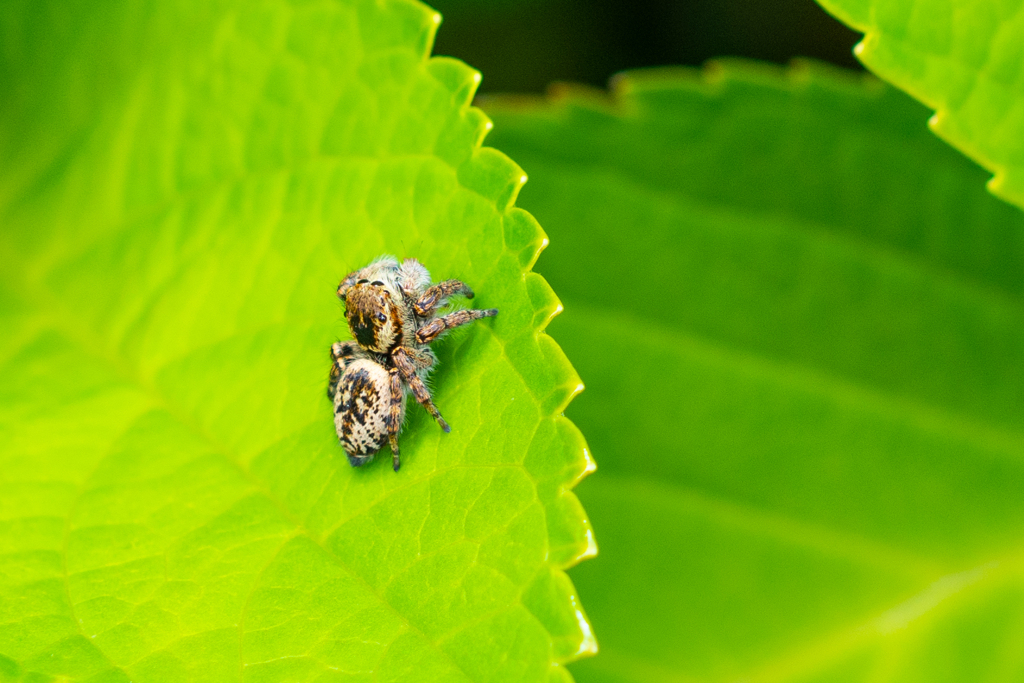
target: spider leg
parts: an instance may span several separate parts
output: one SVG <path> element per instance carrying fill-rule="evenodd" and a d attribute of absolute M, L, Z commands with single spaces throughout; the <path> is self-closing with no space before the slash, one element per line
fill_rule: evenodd
<path fill-rule="evenodd" d="M 368 357 L 367 355 L 356 342 L 348 341 L 346 342 L 335 342 L 331 347 L 332 366 L 330 372 L 327 396 L 333 401 L 342 375 L 346 367 L 356 359 Z"/>
<path fill-rule="evenodd" d="M 355 271 L 347 275 L 345 279 L 340 283 L 336 292 L 337 296 L 344 302 L 348 290 L 357 282 L 361 270 L 359 271 Z"/>
<path fill-rule="evenodd" d="M 361 349 L 355 341 L 347 341 L 345 342 L 335 342 L 331 347 L 331 354 L 332 358 L 336 363 L 340 363 L 342 367 L 346 366 L 353 360 L 362 355 Z"/>
<path fill-rule="evenodd" d="M 455 279 L 450 279 L 428 288 L 424 294 L 413 304 L 416 315 L 423 317 L 427 316 L 443 303 L 446 298 L 454 294 L 463 293 L 469 300 L 474 297 L 473 291 L 464 283 Z"/>
<path fill-rule="evenodd" d="M 416 372 L 416 367 L 409 355 L 408 351 L 403 347 L 398 347 L 391 356 L 402 378 L 408 385 L 418 403 L 422 405 L 440 425 L 443 431 L 447 433 L 452 430 L 443 418 L 434 404 L 429 391 Z"/>
<path fill-rule="evenodd" d="M 474 310 L 460 310 L 434 319 L 415 332 L 416 343 L 427 344 L 434 340 L 446 331 L 485 317 L 492 317 L 498 315 L 498 310 L 494 309 Z"/>
<path fill-rule="evenodd" d="M 402 417 L 402 409 L 404 401 L 404 395 L 401 383 L 402 379 L 398 368 L 393 366 L 389 371 L 390 389 L 390 397 L 389 412 L 387 420 L 388 436 L 393 458 L 393 469 L 397 472 L 400 467 L 400 453 L 398 441 L 398 433 L 401 427 Z"/>

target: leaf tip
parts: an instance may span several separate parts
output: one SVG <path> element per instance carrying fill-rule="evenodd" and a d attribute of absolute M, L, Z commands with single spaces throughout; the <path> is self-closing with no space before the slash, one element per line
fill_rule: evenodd
<path fill-rule="evenodd" d="M 580 629 L 584 636 L 577 650 L 574 654 L 574 658 L 579 658 L 596 655 L 599 650 L 598 643 L 594 635 L 586 616 L 578 606 L 578 602 L 574 596 L 573 601 L 575 612 Z"/>
<path fill-rule="evenodd" d="M 580 479 L 596 471 L 597 465 L 590 452 L 588 446 L 583 446 L 583 454 L 585 462 L 585 467 L 581 476 Z"/>
<path fill-rule="evenodd" d="M 574 585 L 563 572 L 540 573 L 523 595 L 523 604 L 548 630 L 552 635 L 554 663 L 562 664 L 596 654 L 599 648 L 593 630 L 576 594 Z M 558 609 L 550 609 L 558 605 Z"/>
<path fill-rule="evenodd" d="M 487 147 L 479 147 L 458 170 L 459 181 L 466 187 L 485 197 L 494 203 L 499 212 L 504 213 L 513 205 L 526 179 L 525 173 L 518 165 L 498 150 Z"/>
<path fill-rule="evenodd" d="M 598 547 L 591 527 L 588 525 L 584 532 L 586 542 L 586 546 L 582 552 L 577 556 L 576 561 L 582 561 L 597 556 L 598 552 Z M 593 471 L 592 469 L 585 472 L 588 474 Z"/>
<path fill-rule="evenodd" d="M 461 112 L 467 110 L 482 80 L 480 72 L 454 57 L 434 56 L 428 60 L 427 67 L 432 76 L 447 90 L 451 93 L 455 107 Z"/>
<path fill-rule="evenodd" d="M 548 238 L 531 214 L 521 209 L 513 207 L 508 213 L 504 222 L 504 238 L 506 247 L 518 255 L 518 261 L 524 277 L 531 270 L 539 255 L 548 246 Z"/>

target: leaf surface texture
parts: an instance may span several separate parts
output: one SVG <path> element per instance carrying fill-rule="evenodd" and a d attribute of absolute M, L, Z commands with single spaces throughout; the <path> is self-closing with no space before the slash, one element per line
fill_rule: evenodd
<path fill-rule="evenodd" d="M 529 269 L 547 239 L 533 218 L 513 205 L 523 172 L 503 154 L 480 146 L 488 120 L 469 105 L 480 76 L 456 59 L 427 58 L 440 17 L 424 6 L 407 1 L 119 2 L 14 2 L 0 17 L 0 158 L 0 262 L 0 681 L 568 681 L 562 663 L 596 648 L 565 568 L 594 550 L 589 524 L 570 487 L 592 467 L 580 433 L 560 413 L 579 387 L 578 376 L 543 328 L 560 306 L 549 286 Z M 500 308 L 500 316 L 456 333 L 440 344 L 433 396 L 454 430 L 446 436 L 414 402 L 402 437 L 403 469 L 396 476 L 387 460 L 353 470 L 337 443 L 326 390 L 330 343 L 349 335 L 334 291 L 341 277 L 383 253 L 421 259 L 437 280 L 460 277 L 476 290 L 475 306 Z"/>

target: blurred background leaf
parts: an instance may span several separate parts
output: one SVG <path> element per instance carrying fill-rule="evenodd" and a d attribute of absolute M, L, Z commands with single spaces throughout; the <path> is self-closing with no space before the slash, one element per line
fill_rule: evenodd
<path fill-rule="evenodd" d="M 439 16 L 418 2 L 148 2 L 32 2 L 9 3 L 0 15 L 0 226 L 0 681 L 359 681 L 567 680 L 562 664 L 596 647 L 574 589 L 562 569 L 595 552 L 589 524 L 570 486 L 591 468 L 581 435 L 560 413 L 579 387 L 578 376 L 543 329 L 560 304 L 542 278 L 528 271 L 546 238 L 531 216 L 511 206 L 524 178 L 520 169 L 500 152 L 478 148 L 488 122 L 469 105 L 480 76 L 456 59 L 426 59 Z M 434 397 L 454 429 L 445 436 L 422 410 L 410 405 L 400 474 L 384 462 L 353 470 L 338 445 L 326 389 L 330 342 L 348 334 L 334 290 L 343 275 L 385 252 L 420 258 L 438 278 L 462 277 L 500 317 L 461 331 L 441 346 Z"/>
<path fill-rule="evenodd" d="M 983 172 L 927 132 L 925 108 L 877 82 L 805 63 L 785 71 L 748 63 L 724 62 L 699 73 L 676 70 L 630 73 L 615 80 L 613 97 L 574 88 L 557 89 L 549 100 L 492 97 L 482 104 L 496 124 L 489 141 L 516 158 L 532 177 L 519 201 L 547 227 L 553 243 L 538 265 L 563 297 L 567 312 L 551 326 L 589 388 L 568 410 L 589 438 L 602 470 L 579 490 L 601 540 L 602 556 L 572 572 L 603 644 L 600 656 L 572 666 L 578 681 L 1015 681 L 1024 676 L 1024 650 L 1019 645 L 1024 609 L 1024 580 L 1017 547 L 1024 518 L 1024 388 L 1024 308 L 1022 215 L 985 192 Z"/>

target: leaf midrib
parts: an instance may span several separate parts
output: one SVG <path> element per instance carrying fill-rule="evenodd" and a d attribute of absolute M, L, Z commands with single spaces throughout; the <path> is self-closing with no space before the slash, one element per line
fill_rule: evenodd
<path fill-rule="evenodd" d="M 922 590 L 876 615 L 843 629 L 839 629 L 804 648 L 800 648 L 789 654 L 764 663 L 748 676 L 750 683 L 766 683 L 779 680 L 784 676 L 808 670 L 807 659 L 812 667 L 835 659 L 848 653 L 867 642 L 885 637 L 888 632 L 885 623 L 887 617 L 904 606 L 911 606 L 929 594 L 935 586 L 945 581 L 974 574 L 980 577 L 948 593 L 899 627 L 905 629 L 925 618 L 933 611 L 955 602 L 966 594 L 997 583 L 1008 575 L 1019 574 L 1024 566 L 1024 554 L 1017 551 L 1003 558 L 978 564 L 965 570 L 957 571 L 935 579 Z M 824 648 L 828 651 L 815 657 L 815 650 Z"/>

